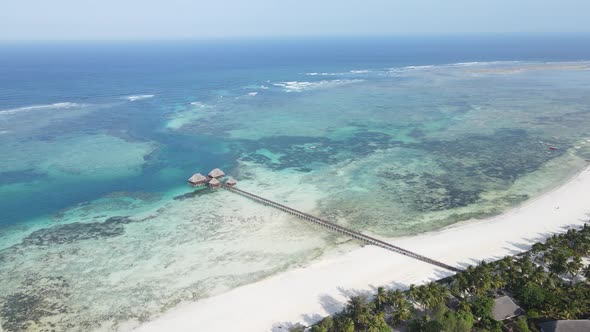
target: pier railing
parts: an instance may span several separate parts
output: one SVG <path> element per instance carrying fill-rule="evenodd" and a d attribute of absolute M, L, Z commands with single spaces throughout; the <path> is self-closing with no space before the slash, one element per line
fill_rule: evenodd
<path fill-rule="evenodd" d="M 427 263 L 455 272 L 462 271 L 457 268 L 413 252 L 361 233 L 336 224 L 332 222 L 316 217 L 281 204 L 259 196 L 234 187 L 226 186 L 224 184 L 224 188 L 230 191 L 241 195 L 261 203 L 275 208 L 313 223 L 322 227 L 353 238 L 371 245 L 374 245 Z"/>

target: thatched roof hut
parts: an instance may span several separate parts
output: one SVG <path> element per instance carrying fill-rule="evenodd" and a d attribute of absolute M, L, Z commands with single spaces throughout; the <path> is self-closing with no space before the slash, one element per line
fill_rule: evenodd
<path fill-rule="evenodd" d="M 237 181 L 233 178 L 229 178 L 225 183 L 227 186 L 232 187 L 236 185 L 237 183 Z"/>
<path fill-rule="evenodd" d="M 221 169 L 217 168 L 215 168 L 208 174 L 210 178 L 215 178 L 217 179 L 225 176 L 225 174 Z"/>
<path fill-rule="evenodd" d="M 491 315 L 496 321 L 501 321 L 515 317 L 523 314 L 524 310 L 517 305 L 509 296 L 502 296 L 494 300 L 494 305 L 493 310 Z"/>
<path fill-rule="evenodd" d="M 590 320 L 586 319 L 582 319 L 578 320 L 562 320 L 550 321 L 537 324 L 541 332 L 569 332 L 590 331 Z"/>
<path fill-rule="evenodd" d="M 197 174 L 192 175 L 188 180 L 189 183 L 194 186 L 207 184 L 209 180 L 209 178 L 208 178 L 203 175 L 199 173 L 195 173 Z"/>
<path fill-rule="evenodd" d="M 222 184 L 215 178 L 214 178 L 209 181 L 209 186 L 213 188 L 219 187 Z"/>

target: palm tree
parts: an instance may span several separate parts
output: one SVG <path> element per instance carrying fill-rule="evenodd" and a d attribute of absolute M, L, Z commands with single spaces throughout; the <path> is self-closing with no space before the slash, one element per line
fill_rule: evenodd
<path fill-rule="evenodd" d="M 346 310 L 346 312 L 352 319 L 357 327 L 366 326 L 371 315 L 371 306 L 367 302 L 366 298 L 362 296 L 352 296 L 349 300 Z"/>
<path fill-rule="evenodd" d="M 486 293 L 490 290 L 492 282 L 491 269 L 487 264 L 482 267 L 476 267 L 471 274 L 468 275 L 468 279 L 470 287 L 470 294 L 482 295 Z"/>
<path fill-rule="evenodd" d="M 471 305 L 469 300 L 465 299 L 460 299 L 458 304 L 457 307 L 457 311 L 460 312 L 471 312 Z"/>
<path fill-rule="evenodd" d="M 560 256 L 551 263 L 549 267 L 549 270 L 553 273 L 558 276 L 562 275 L 568 271 L 566 258 L 562 256 Z"/>
<path fill-rule="evenodd" d="M 505 279 L 501 276 L 499 275 L 493 275 L 492 278 L 491 283 L 491 287 L 494 289 L 500 289 L 504 287 L 506 283 Z"/>
<path fill-rule="evenodd" d="M 547 278 L 545 284 L 545 286 L 554 290 L 559 290 L 561 286 L 562 282 L 562 281 L 559 276 L 554 273 L 551 270 L 550 273 Z"/>
<path fill-rule="evenodd" d="M 583 269 L 582 274 L 586 279 L 587 282 L 590 282 L 590 265 L 588 265 Z"/>
<path fill-rule="evenodd" d="M 376 315 L 372 315 L 367 325 L 367 327 L 366 331 L 369 332 L 380 332 L 391 331 L 391 330 L 387 324 L 384 317 L 384 313 L 380 312 L 382 313 L 380 313 Z"/>
<path fill-rule="evenodd" d="M 469 283 L 464 274 L 465 273 L 459 273 L 459 274 L 455 276 L 454 281 L 452 287 L 452 292 L 455 296 L 459 296 L 462 297 L 467 289 L 469 289 Z"/>
<path fill-rule="evenodd" d="M 407 292 L 410 300 L 416 302 L 419 292 L 418 288 L 413 284 L 410 284 L 409 288 Z"/>
<path fill-rule="evenodd" d="M 552 235 L 551 237 L 547 238 L 546 243 L 545 241 L 546 248 L 549 248 L 556 244 L 557 244 L 557 239 L 556 235 Z"/>
<path fill-rule="evenodd" d="M 590 253 L 590 243 L 584 242 L 580 242 L 577 247 L 576 250 L 577 253 L 582 256 L 588 256 Z"/>
<path fill-rule="evenodd" d="M 541 253 L 545 248 L 545 246 L 543 243 L 539 242 L 533 244 L 530 251 L 531 251 L 531 253 L 536 255 L 537 254 Z"/>
<path fill-rule="evenodd" d="M 510 270 L 512 268 L 513 264 L 512 257 L 508 256 L 503 257 L 498 263 L 499 268 L 503 271 L 501 272 L 506 272 Z"/>
<path fill-rule="evenodd" d="M 392 316 L 392 321 L 393 325 L 397 325 L 402 322 L 408 320 L 411 316 L 412 310 L 413 308 L 409 301 L 402 297 L 395 301 L 394 305 L 392 307 L 393 311 Z"/>
<path fill-rule="evenodd" d="M 431 282 L 433 283 L 428 284 L 425 290 L 426 294 L 427 294 L 426 298 L 428 299 L 429 303 L 427 304 L 430 309 L 434 308 L 445 303 L 450 295 L 448 288 L 436 282 Z"/>
<path fill-rule="evenodd" d="M 399 289 L 394 289 L 396 290 L 389 290 L 387 293 L 387 302 L 390 306 L 395 307 L 397 303 L 399 303 L 405 299 L 404 293 Z"/>
<path fill-rule="evenodd" d="M 375 302 L 376 308 L 378 311 L 382 311 L 385 305 L 388 301 L 387 295 L 386 291 L 384 287 L 381 286 L 377 288 L 377 293 L 375 297 Z"/>
<path fill-rule="evenodd" d="M 565 269 L 567 273 L 571 276 L 571 280 L 570 285 L 573 284 L 573 281 L 575 277 L 583 266 L 582 261 L 580 256 L 576 255 L 572 258 L 572 260 L 566 263 Z"/>
<path fill-rule="evenodd" d="M 432 295 L 424 285 L 423 285 L 416 287 L 416 293 L 414 297 L 414 301 L 422 306 L 423 310 L 430 306 L 431 302 L 431 297 Z"/>
<path fill-rule="evenodd" d="M 544 284 L 547 278 L 547 274 L 542 266 L 537 266 L 534 271 L 530 277 L 531 281 L 532 281 L 540 285 Z"/>
<path fill-rule="evenodd" d="M 559 309 L 551 305 L 548 305 L 541 310 L 542 315 L 547 318 L 551 318 L 555 319 L 558 318 Z"/>
<path fill-rule="evenodd" d="M 313 326 L 312 327 L 311 332 L 330 332 L 334 330 L 334 319 L 330 316 L 328 316 L 318 323 Z"/>
<path fill-rule="evenodd" d="M 529 256 L 530 255 L 524 255 L 522 259 L 520 261 L 521 272 L 525 275 L 529 275 L 533 272 L 534 266 L 534 265 Z"/>
<path fill-rule="evenodd" d="M 565 303 L 564 307 L 562 307 L 558 314 L 558 318 L 565 319 L 569 320 L 578 318 L 578 316 L 582 313 L 580 309 L 580 306 L 577 301 L 569 301 Z"/>
<path fill-rule="evenodd" d="M 338 318 L 337 317 L 335 324 L 336 327 L 335 330 L 341 332 L 353 332 L 355 331 L 355 327 L 354 322 L 350 317 L 342 316 Z"/>

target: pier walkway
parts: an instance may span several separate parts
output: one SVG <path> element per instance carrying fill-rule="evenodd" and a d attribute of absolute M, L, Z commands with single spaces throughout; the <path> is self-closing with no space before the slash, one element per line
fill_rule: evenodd
<path fill-rule="evenodd" d="M 236 193 L 268 206 L 270 206 L 318 225 L 341 234 L 349 236 L 357 240 L 395 252 L 454 272 L 462 271 L 457 268 L 413 252 L 393 245 L 383 241 L 358 232 L 325 220 L 308 214 L 278 203 L 234 187 L 224 185 L 223 187 L 229 191 Z"/>

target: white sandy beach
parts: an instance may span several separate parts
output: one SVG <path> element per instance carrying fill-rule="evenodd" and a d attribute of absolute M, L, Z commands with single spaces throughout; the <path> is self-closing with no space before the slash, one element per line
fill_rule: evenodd
<path fill-rule="evenodd" d="M 366 246 L 343 255 L 313 263 L 309 266 L 285 272 L 258 282 L 237 288 L 223 294 L 193 303 L 180 305 L 154 321 L 144 324 L 135 330 L 144 332 L 155 331 L 285 331 L 293 324 L 299 322 L 307 325 L 330 313 L 340 310 L 348 295 L 369 291 L 381 285 L 404 288 L 411 284 L 418 284 L 447 276 L 452 273 L 435 266 L 371 246 Z M 534 243 L 553 233 L 565 231 L 568 227 L 581 225 L 590 218 L 590 167 L 587 167 L 567 183 L 504 214 L 484 220 L 476 220 L 455 225 L 443 230 L 405 238 L 389 239 L 391 243 L 458 267 L 464 267 L 482 260 L 492 260 L 527 250 Z"/>

